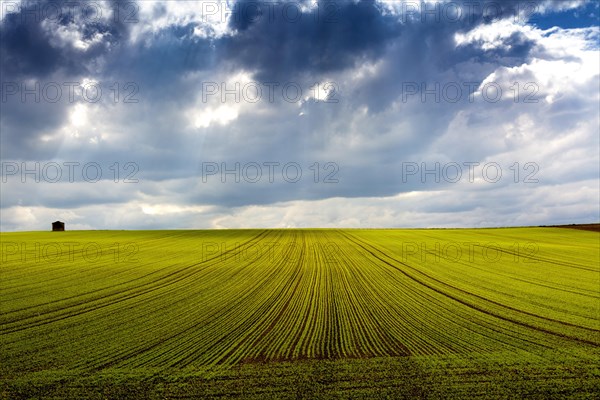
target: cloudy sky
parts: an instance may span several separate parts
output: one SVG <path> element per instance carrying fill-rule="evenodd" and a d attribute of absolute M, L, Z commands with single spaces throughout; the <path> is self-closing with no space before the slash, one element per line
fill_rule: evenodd
<path fill-rule="evenodd" d="M 50 221 L 65 220 L 68 229 L 140 229 L 290 227 L 459 227 L 508 226 L 597 222 L 600 218 L 600 154 L 599 3 L 584 0 L 492 1 L 398 1 L 312 0 L 276 1 L 218 0 L 192 1 L 0 1 L 1 104 L 0 115 L 2 173 L 0 222 L 2 231 L 50 229 Z"/>

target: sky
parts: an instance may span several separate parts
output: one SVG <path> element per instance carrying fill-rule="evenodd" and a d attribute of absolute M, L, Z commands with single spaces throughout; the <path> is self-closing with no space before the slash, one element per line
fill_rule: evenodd
<path fill-rule="evenodd" d="M 0 6 L 0 156 L 1 160 L 0 227 L 2 231 L 50 230 L 51 221 L 64 220 L 67 229 L 144 229 L 482 227 L 567 224 L 600 222 L 600 105 L 599 2 L 581 0 L 493 1 L 475 0 L 447 1 L 306 0 L 282 1 L 216 0 L 194 1 L 1 1 Z"/>

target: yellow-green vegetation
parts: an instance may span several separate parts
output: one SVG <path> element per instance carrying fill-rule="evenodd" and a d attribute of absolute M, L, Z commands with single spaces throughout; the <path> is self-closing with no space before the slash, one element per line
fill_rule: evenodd
<path fill-rule="evenodd" d="M 501 229 L 409 230 L 237 230 L 215 231 L 93 231 L 1 233 L 1 361 L 2 395 L 7 398 L 36 396 L 102 398 L 204 396 L 238 396 L 254 398 L 305 398 L 438 397 L 592 397 L 600 388 L 600 233 L 556 228 L 513 228 Z"/>

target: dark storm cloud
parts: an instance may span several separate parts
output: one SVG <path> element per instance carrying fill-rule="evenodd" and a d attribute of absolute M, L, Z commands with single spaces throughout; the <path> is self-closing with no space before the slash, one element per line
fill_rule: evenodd
<path fill-rule="evenodd" d="M 40 137 L 53 133 L 68 117 L 70 108 L 80 99 L 79 93 L 84 78 L 91 78 L 102 81 L 99 65 L 111 61 L 111 57 L 120 40 L 123 44 L 128 36 L 128 26 L 119 18 L 109 17 L 107 9 L 96 8 L 97 14 L 93 15 L 91 5 L 98 8 L 99 2 L 83 2 L 59 0 L 22 1 L 16 8 L 16 3 L 2 3 L 4 17 L 0 23 L 0 45 L 1 106 L 2 158 L 42 160 L 52 158 L 62 143 L 54 141 L 41 142 Z M 76 38 L 86 44 L 87 48 L 77 48 L 72 41 Z M 72 96 L 68 84 L 77 84 Z M 118 7 L 118 3 L 109 3 L 113 8 Z"/>
<path fill-rule="evenodd" d="M 407 7 L 405 15 L 395 15 L 382 12 L 384 2 L 372 0 L 345 1 L 335 0 L 320 0 L 317 7 L 301 14 L 290 12 L 289 4 L 284 2 L 269 3 L 252 0 L 238 0 L 233 8 L 230 26 L 236 33 L 232 36 L 224 38 L 218 43 L 220 56 L 242 68 L 257 71 L 256 78 L 263 81 L 285 79 L 304 74 L 315 75 L 351 68 L 365 61 L 375 61 L 382 56 L 390 44 L 401 35 L 406 35 L 401 39 L 407 49 L 400 55 L 405 59 L 407 68 L 424 60 L 419 56 L 426 51 L 430 62 L 452 64 L 459 61 L 454 53 L 453 33 L 470 30 L 476 25 L 490 23 L 497 19 L 508 18 L 524 20 L 541 11 L 543 5 L 550 7 L 561 5 L 557 0 L 475 1 L 456 1 L 450 2 L 460 9 L 460 19 L 451 18 L 445 8 L 439 8 L 439 12 L 420 16 L 410 15 Z M 525 57 L 532 45 L 521 37 L 510 38 L 513 46 L 501 56 Z M 433 10 L 435 6 L 408 1 L 420 11 Z M 470 56 L 463 51 L 461 55 Z"/>
<path fill-rule="evenodd" d="M 502 65 L 515 65 L 524 61 L 529 61 L 531 52 L 536 46 L 535 41 L 529 39 L 521 32 L 515 32 L 510 36 L 504 39 L 502 45 L 489 50 L 481 51 L 481 42 L 472 43 L 460 49 L 460 53 L 475 56 L 479 62 L 498 62 Z"/>
<path fill-rule="evenodd" d="M 69 5 L 79 2 L 45 0 L 41 1 L 23 1 L 18 13 L 8 13 L 0 25 L 0 54 L 3 60 L 1 71 L 4 79 L 18 77 L 47 77 L 60 70 L 66 76 L 73 76 L 106 74 L 146 83 L 149 90 L 157 86 L 170 87 L 162 84 L 176 80 L 185 72 L 213 68 L 225 60 L 234 68 L 256 71 L 255 78 L 265 82 L 298 79 L 302 75 L 315 76 L 351 68 L 365 61 L 377 61 L 400 35 L 406 35 L 403 57 L 407 68 L 418 63 L 423 52 L 428 52 L 430 62 L 452 64 L 456 61 L 451 35 L 498 17 L 514 17 L 519 11 L 535 10 L 548 1 L 505 1 L 455 2 L 462 9 L 460 21 L 448 21 L 431 18 L 403 21 L 401 16 L 382 13 L 382 5 L 374 0 L 344 1 L 338 0 L 320 0 L 317 7 L 301 14 L 298 2 L 264 2 L 253 0 L 239 0 L 234 3 L 229 24 L 234 33 L 214 40 L 193 36 L 195 23 L 171 26 L 133 44 L 127 42 L 134 23 L 123 16 L 97 20 L 85 15 L 85 7 L 75 7 L 73 12 L 63 12 L 60 19 L 50 21 L 53 31 L 76 24 L 84 40 L 103 34 L 102 40 L 83 51 L 67 46 L 57 46 L 42 25 L 49 21 L 40 15 L 47 4 L 69 11 Z M 515 36 L 510 56 L 525 57 L 531 45 Z M 91 62 L 102 59 L 103 71 L 90 71 Z M 164 5 L 156 4 L 152 16 L 159 17 L 166 12 Z M 119 9 L 123 2 L 110 2 L 111 9 Z M 463 51 L 457 56 L 470 56 Z"/>
<path fill-rule="evenodd" d="M 360 59 L 374 59 L 381 56 L 388 42 L 400 34 L 400 27 L 395 17 L 383 15 L 374 0 L 362 0 L 357 3 L 350 1 L 345 2 L 321 1 L 316 9 L 310 12 L 287 18 L 285 3 L 276 3 L 272 5 L 273 18 L 265 9 L 260 17 L 253 13 L 244 10 L 258 10 L 258 7 L 250 8 L 249 4 L 258 4 L 249 0 L 243 0 L 236 3 L 229 26 L 237 32 L 231 38 L 224 38 L 220 44 L 223 57 L 251 70 L 257 69 L 260 71 L 257 77 L 262 80 L 277 79 L 284 73 L 290 76 L 305 72 L 323 72 L 334 71 L 353 67 Z"/>
<path fill-rule="evenodd" d="M 133 81 L 145 89 L 144 93 L 150 96 L 159 95 L 175 102 L 177 98 L 187 101 L 190 94 L 198 94 L 200 88 L 191 88 L 180 84 L 180 80 L 186 73 L 205 70 L 216 67 L 217 63 L 214 44 L 211 40 L 195 37 L 193 34 L 194 24 L 189 24 L 185 26 L 171 27 L 163 30 L 153 35 L 151 42 L 141 41 L 120 49 L 119 53 L 115 57 L 110 72 L 124 80 Z"/>
<path fill-rule="evenodd" d="M 440 7 L 437 14 L 416 15 L 384 13 L 382 3 L 371 0 L 348 1 L 320 0 L 317 6 L 295 18 L 286 17 L 286 3 L 265 3 L 249 0 L 240 0 L 235 3 L 230 21 L 234 34 L 223 38 L 217 44 L 217 55 L 239 69 L 255 71 L 254 79 L 265 82 L 311 81 L 370 62 L 374 63 L 381 59 L 387 59 L 382 72 L 363 85 L 350 91 L 345 90 L 344 94 L 355 107 L 366 105 L 373 114 L 382 111 L 403 95 L 405 84 L 414 82 L 432 85 L 436 82 L 452 81 L 460 83 L 466 76 L 460 77 L 456 65 L 475 62 L 479 67 L 469 81 L 481 80 L 500 65 L 515 66 L 528 61 L 535 44 L 520 33 L 513 34 L 502 47 L 485 51 L 475 44 L 457 47 L 454 38 L 455 33 L 464 33 L 479 25 L 506 18 L 523 20 L 542 10 L 542 5 L 550 6 L 560 3 L 545 1 L 452 1 L 460 10 L 460 18 L 454 19 L 448 16 L 446 9 Z M 420 11 L 432 10 L 434 6 L 408 1 Z M 437 106 L 429 104 L 428 113 Z M 465 93 L 465 102 L 470 93 Z"/>
<path fill-rule="evenodd" d="M 86 67 L 86 63 L 106 53 L 113 43 L 126 40 L 128 27 L 118 18 L 109 18 L 103 19 L 98 16 L 90 15 L 83 2 L 71 2 L 67 0 L 36 0 L 34 1 L 23 1 L 16 12 L 7 12 L 0 26 L 0 54 L 3 60 L 2 65 L 2 77 L 45 77 L 60 69 L 70 76 L 89 72 Z M 100 33 L 103 37 L 102 41 L 91 45 L 87 50 L 82 52 L 70 46 L 58 46 L 52 43 L 49 33 L 55 32 L 61 28 L 69 27 L 76 24 L 83 40 L 88 40 Z"/>
<path fill-rule="evenodd" d="M 158 76 L 177 76 L 181 71 L 206 68 L 220 60 L 230 61 L 238 67 L 258 71 L 258 78 L 262 80 L 276 79 L 283 73 L 290 76 L 307 72 L 316 74 L 350 68 L 364 60 L 374 60 L 381 56 L 390 42 L 406 31 L 414 30 L 416 26 L 426 26 L 416 31 L 432 34 L 434 29 L 445 35 L 452 31 L 464 30 L 497 18 L 514 18 L 520 13 L 527 17 L 540 10 L 542 5 L 555 8 L 561 4 L 558 0 L 486 1 L 454 1 L 461 10 L 460 21 L 438 20 L 434 17 L 400 22 L 401 16 L 382 13 L 383 6 L 374 0 L 343 1 L 339 0 L 319 0 L 318 6 L 300 14 L 299 5 L 306 2 L 263 2 L 255 0 L 239 0 L 234 3 L 229 24 L 234 33 L 214 41 L 193 37 L 194 23 L 183 26 L 172 26 L 159 33 L 148 43 L 138 44 L 132 49 L 124 49 L 134 21 L 128 21 L 123 11 L 120 16 L 102 19 L 91 18 L 83 3 L 64 0 L 22 1 L 17 13 L 7 13 L 0 26 L 0 53 L 3 59 L 2 70 L 4 76 L 46 76 L 60 69 L 70 76 L 88 72 L 86 62 L 113 53 L 114 57 L 107 59 L 112 66 L 134 67 L 138 74 Z M 84 40 L 102 34 L 103 40 L 92 45 L 85 52 L 67 46 L 58 47 L 52 44 L 47 30 L 41 24 L 49 21 L 54 30 L 77 23 Z M 52 12 L 57 9 L 63 10 L 59 18 L 42 18 L 47 4 Z M 164 5 L 156 4 L 152 14 L 159 17 L 166 12 Z M 121 9 L 123 2 L 109 2 L 111 9 Z M 517 51 L 527 51 L 527 43 L 520 43 Z M 443 35 L 433 35 L 438 40 Z M 296 7 L 285 7 L 291 3 Z"/>

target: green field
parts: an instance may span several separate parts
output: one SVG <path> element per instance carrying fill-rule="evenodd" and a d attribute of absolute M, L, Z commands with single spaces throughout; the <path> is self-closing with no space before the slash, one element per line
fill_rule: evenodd
<path fill-rule="evenodd" d="M 500 229 L 406 230 L 235 230 L 213 231 L 86 231 L 2 233 L 0 360 L 1 393 L 4 398 L 174 398 L 199 397 L 290 398 L 476 398 L 593 398 L 600 389 L 600 233 L 591 231 L 555 228 L 510 228 Z"/>

